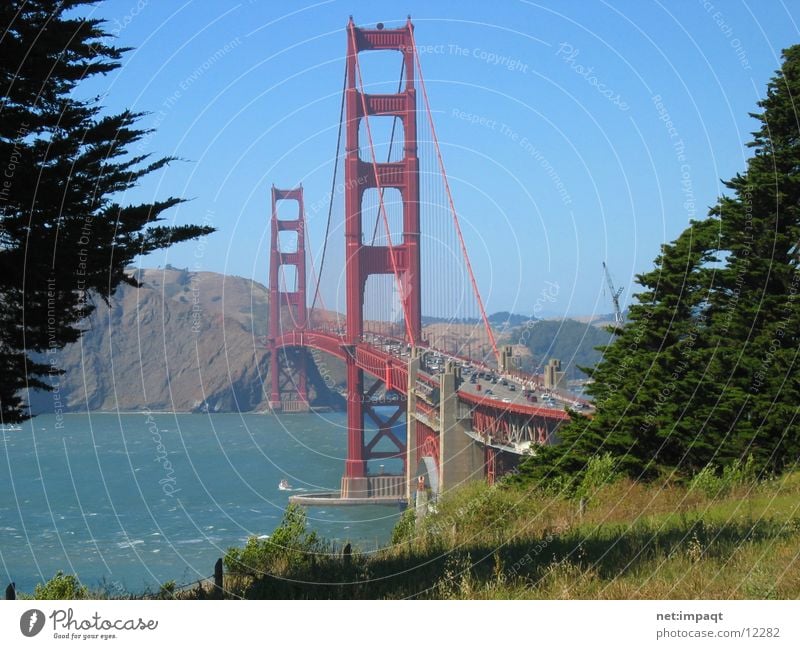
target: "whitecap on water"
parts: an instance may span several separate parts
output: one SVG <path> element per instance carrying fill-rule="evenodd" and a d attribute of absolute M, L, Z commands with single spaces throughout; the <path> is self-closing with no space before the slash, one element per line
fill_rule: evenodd
<path fill-rule="evenodd" d="M 132 540 L 134 541 L 129 541 L 118 543 L 117 546 L 118 548 L 122 549 L 130 547 L 133 547 L 140 544 L 142 544 L 145 542 L 142 540 Z"/>

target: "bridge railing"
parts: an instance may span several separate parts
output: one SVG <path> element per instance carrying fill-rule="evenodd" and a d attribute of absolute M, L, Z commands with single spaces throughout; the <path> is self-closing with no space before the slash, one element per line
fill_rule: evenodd
<path fill-rule="evenodd" d="M 405 476 L 401 475 L 379 475 L 377 476 L 368 476 L 367 481 L 368 492 L 370 497 L 395 498 L 405 498 Z"/>

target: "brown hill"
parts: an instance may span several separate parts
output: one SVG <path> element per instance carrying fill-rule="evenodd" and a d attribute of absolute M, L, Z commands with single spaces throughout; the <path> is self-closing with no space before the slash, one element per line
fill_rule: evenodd
<path fill-rule="evenodd" d="M 50 393 L 31 393 L 32 412 L 51 412 L 60 406 L 72 411 L 101 410 L 143 410 L 192 411 L 206 406 L 214 411 L 245 411 L 266 409 L 268 354 L 263 342 L 267 323 L 268 293 L 265 286 L 247 279 L 207 272 L 197 272 L 169 268 L 137 270 L 141 288 L 121 287 L 107 306 L 101 302 L 86 325 L 86 331 L 79 342 L 47 357 L 55 366 L 66 370 L 66 374 L 51 381 L 57 391 Z"/>

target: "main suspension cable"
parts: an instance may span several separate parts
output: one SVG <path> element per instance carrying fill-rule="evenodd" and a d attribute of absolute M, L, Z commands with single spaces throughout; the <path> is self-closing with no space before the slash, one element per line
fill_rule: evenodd
<path fill-rule="evenodd" d="M 334 170 L 332 181 L 324 242 L 320 262 L 320 266 L 311 307 L 312 312 L 315 307 L 317 300 L 320 295 L 320 284 L 323 272 L 326 255 L 327 244 L 329 238 L 332 215 L 336 191 L 336 181 L 339 164 L 345 106 L 345 96 L 347 80 L 347 62 L 345 58 L 345 68 L 341 99 L 340 114 L 337 137 L 337 144 Z"/>

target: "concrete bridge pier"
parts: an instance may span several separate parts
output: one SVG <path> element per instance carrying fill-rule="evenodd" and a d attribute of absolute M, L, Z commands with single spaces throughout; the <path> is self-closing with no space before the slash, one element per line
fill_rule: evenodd
<path fill-rule="evenodd" d="M 444 373 L 440 375 L 440 400 L 439 463 L 439 492 L 443 493 L 452 488 L 470 481 L 484 479 L 484 451 L 466 432 L 471 429 L 472 422 L 469 410 L 459 402 L 457 391 L 457 383 L 460 378 L 460 368 L 449 362 Z"/>
<path fill-rule="evenodd" d="M 420 360 L 417 346 L 413 347 L 410 356 L 407 367 L 408 369 L 406 423 L 406 494 L 406 503 L 414 503 L 417 487 L 417 466 L 418 462 L 417 443 L 417 423 L 416 414 L 417 404 L 416 385 L 420 364 Z"/>

